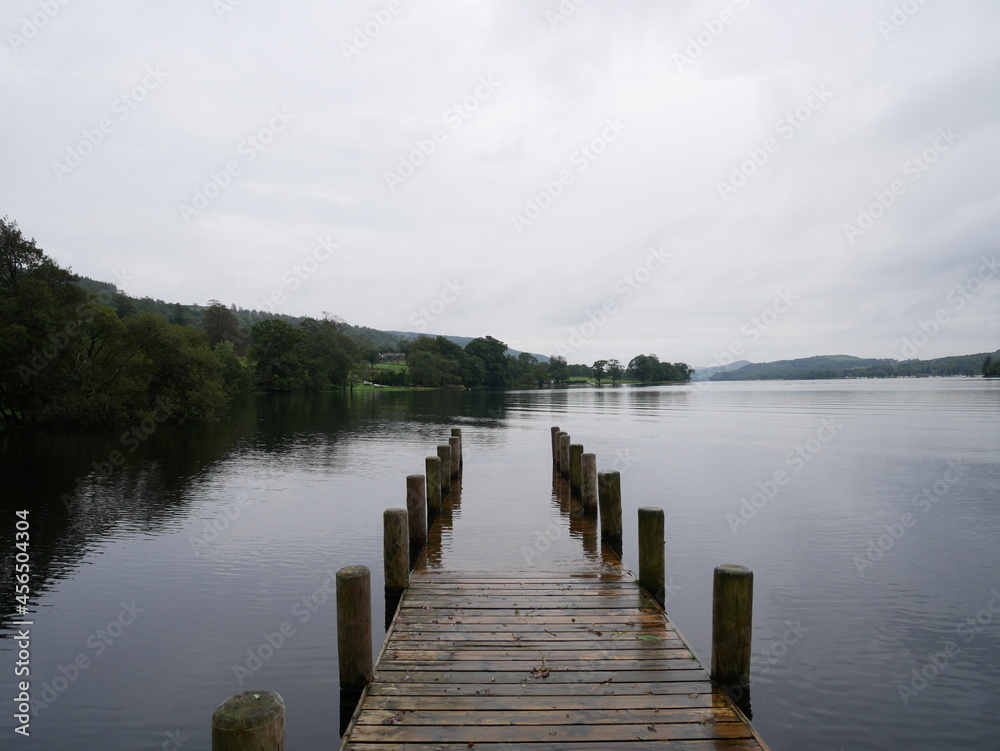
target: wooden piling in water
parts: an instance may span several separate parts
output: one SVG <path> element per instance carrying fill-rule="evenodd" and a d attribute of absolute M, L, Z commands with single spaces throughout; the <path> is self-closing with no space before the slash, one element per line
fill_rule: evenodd
<path fill-rule="evenodd" d="M 458 437 L 458 467 L 460 472 L 464 466 L 464 458 L 462 448 L 462 430 L 459 428 L 451 428 L 451 437 Z"/>
<path fill-rule="evenodd" d="M 451 457 L 451 446 L 450 445 L 437 445 L 437 454 L 441 461 L 441 469 L 440 476 L 442 493 L 446 493 L 450 492 L 451 486 L 451 466 L 452 462 Z"/>
<path fill-rule="evenodd" d="M 408 586 L 409 574 L 409 534 L 408 509 L 392 508 L 384 511 L 383 549 L 384 553 L 384 573 L 385 589 L 390 592 L 400 592 Z"/>
<path fill-rule="evenodd" d="M 442 505 L 441 460 L 439 456 L 427 456 L 425 460 L 426 489 L 428 513 L 428 522 L 430 522 L 440 514 Z"/>
<path fill-rule="evenodd" d="M 598 505 L 598 483 L 596 455 L 592 453 L 584 453 L 581 458 L 581 482 L 580 501 L 585 513 L 592 516 L 597 515 Z"/>
<path fill-rule="evenodd" d="M 555 434 L 555 468 L 561 475 L 563 470 L 562 461 L 562 437 L 569 434 L 561 430 Z"/>
<path fill-rule="evenodd" d="M 753 572 L 742 565 L 725 564 L 716 567 L 714 571 L 712 633 L 711 678 L 733 695 L 740 693 L 750 682 Z"/>
<path fill-rule="evenodd" d="M 602 540 L 620 544 L 622 537 L 622 521 L 620 471 L 600 471 L 598 475 L 599 499 L 599 510 L 601 534 Z"/>
<path fill-rule="evenodd" d="M 406 479 L 407 490 L 406 503 L 408 515 L 408 526 L 411 551 L 414 547 L 418 548 L 424 545 L 427 539 L 427 509 L 425 483 L 424 475 L 408 475 Z"/>
<path fill-rule="evenodd" d="M 584 448 L 582 444 L 572 444 L 569 446 L 570 462 L 570 487 L 572 496 L 579 498 L 581 494 L 582 484 L 582 456 L 584 452 Z"/>
<path fill-rule="evenodd" d="M 341 688 L 344 692 L 360 692 L 373 679 L 373 664 L 372 659 L 370 570 L 365 566 L 348 566 L 339 570 L 336 575 L 338 656 Z"/>
<path fill-rule="evenodd" d="M 284 700 L 275 691 L 245 691 L 231 697 L 217 707 L 212 716 L 211 751 L 284 751 L 286 714 Z"/>
<path fill-rule="evenodd" d="M 553 466 L 558 466 L 558 435 L 561 431 L 559 427 L 555 426 L 550 428 L 551 434 L 551 446 Z"/>
<path fill-rule="evenodd" d="M 639 582 L 661 606 L 665 606 L 665 565 L 664 542 L 664 513 L 661 508 L 641 507 L 638 512 L 639 576 Z"/>
<path fill-rule="evenodd" d="M 451 448 L 451 461 L 450 470 L 452 477 L 456 477 L 460 474 L 461 466 L 461 438 L 457 436 L 451 436 L 449 439 L 449 445 Z"/>
<path fill-rule="evenodd" d="M 560 461 L 559 465 L 560 471 L 564 476 L 568 476 L 570 472 L 570 443 L 571 439 L 569 433 L 561 432 L 559 442 Z"/>

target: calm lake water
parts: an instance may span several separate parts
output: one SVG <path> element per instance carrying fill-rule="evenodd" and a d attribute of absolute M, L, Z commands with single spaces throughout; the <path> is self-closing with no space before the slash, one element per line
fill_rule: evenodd
<path fill-rule="evenodd" d="M 755 725 L 772 749 L 997 749 L 1000 691 L 1000 382 L 977 379 L 747 383 L 486 393 L 395 393 L 262 397 L 241 404 L 223 424 L 198 428 L 163 427 L 141 443 L 111 435 L 21 432 L 0 436 L 1 539 L 0 742 L 4 748 L 92 751 L 157 749 L 181 735 L 184 750 L 208 749 L 211 712 L 225 698 L 246 688 L 273 688 L 287 701 L 289 748 L 328 748 L 338 709 L 335 606 L 323 590 L 339 567 L 362 563 L 372 569 L 377 649 L 382 633 L 381 512 L 405 504 L 405 475 L 419 472 L 453 426 L 462 427 L 465 456 L 462 496 L 439 554 L 442 565 L 480 570 L 541 571 L 573 565 L 584 545 L 553 501 L 549 427 L 557 424 L 598 456 L 599 468 L 622 471 L 626 563 L 636 569 L 636 508 L 649 505 L 665 508 L 670 615 L 704 662 L 709 656 L 712 567 L 729 562 L 748 565 L 755 573 L 752 705 Z M 30 510 L 32 578 L 31 679 L 36 708 L 29 739 L 14 736 L 14 511 Z M 287 622 L 294 632 L 274 654 L 260 647 Z M 533 556 L 539 536 L 556 537 L 550 548 Z M 268 657 L 248 665 L 248 649 Z M 122 466 L 104 464 L 121 451 Z"/>

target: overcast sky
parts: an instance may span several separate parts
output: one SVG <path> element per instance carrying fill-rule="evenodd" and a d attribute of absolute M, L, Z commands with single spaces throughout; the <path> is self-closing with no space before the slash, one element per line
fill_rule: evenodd
<path fill-rule="evenodd" d="M 1000 344 L 1000 186 L 1000 8 L 994 0 L 623 2 L 449 0 L 332 3 L 250 0 L 11 0 L 5 5 L 0 73 L 6 115 L 0 120 L 0 214 L 7 214 L 52 257 L 80 274 L 115 282 L 129 294 L 203 305 L 209 300 L 296 315 L 332 314 L 374 328 L 500 338 L 513 348 L 585 361 L 646 353 L 703 367 L 742 358 L 758 362 L 819 354 L 933 357 L 995 350 Z"/>

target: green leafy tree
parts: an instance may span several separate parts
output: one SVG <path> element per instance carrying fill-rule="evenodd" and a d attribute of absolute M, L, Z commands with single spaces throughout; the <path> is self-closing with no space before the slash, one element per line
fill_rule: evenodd
<path fill-rule="evenodd" d="M 220 341 L 212 348 L 219 360 L 224 388 L 229 397 L 249 393 L 253 383 L 253 374 L 244 360 L 237 355 L 234 344 L 229 341 Z"/>
<path fill-rule="evenodd" d="M 181 422 L 213 420 L 221 416 L 228 404 L 221 362 L 209 346 L 206 336 L 194 328 L 170 324 L 159 314 L 143 313 L 126 321 L 127 339 L 138 352 L 136 357 L 131 359 L 126 372 L 127 388 L 131 391 L 142 388 L 142 402 L 147 408 L 154 404 L 168 410 L 172 418 Z"/>
<path fill-rule="evenodd" d="M 346 335 L 345 330 L 338 321 L 329 318 L 321 319 L 307 318 L 300 323 L 299 328 L 304 334 L 296 349 L 302 369 L 302 387 L 311 390 L 323 390 L 332 387 L 354 386 L 355 375 L 363 376 L 365 370 L 360 359 L 360 348 Z"/>
<path fill-rule="evenodd" d="M 484 385 L 491 388 L 506 388 L 510 381 L 510 371 L 507 353 L 508 347 L 505 343 L 490 336 L 475 338 L 466 345 L 465 352 L 468 356 L 477 358 L 481 361 L 485 374 Z"/>
<path fill-rule="evenodd" d="M 616 359 L 610 359 L 608 362 L 608 370 L 607 368 L 608 377 L 612 380 L 612 384 L 615 385 L 623 379 L 625 371 L 620 362 Z"/>
<path fill-rule="evenodd" d="M 609 364 L 608 360 L 601 359 L 594 362 L 591 367 L 593 375 L 596 381 L 597 385 L 600 385 L 602 380 L 608 375 L 608 368 Z"/>
<path fill-rule="evenodd" d="M 549 378 L 554 383 L 564 383 L 569 381 L 569 368 L 565 357 L 552 355 L 554 356 L 550 356 L 549 369 Z"/>
<path fill-rule="evenodd" d="M 268 391 L 290 391 L 303 387 L 304 373 L 298 350 L 306 335 L 302 331 L 279 319 L 267 319 L 256 323 L 251 327 L 252 344 L 249 355 L 254 364 L 255 382 L 258 388 Z"/>
<path fill-rule="evenodd" d="M 411 383 L 417 386 L 427 386 L 432 387 L 458 385 L 463 383 L 471 365 L 469 358 L 460 346 L 444 337 L 440 336 L 434 338 L 421 336 L 412 342 L 407 357 L 407 362 Z"/>
<path fill-rule="evenodd" d="M 510 359 L 511 382 L 526 385 L 532 385 L 536 382 L 533 372 L 534 367 L 538 365 L 538 361 L 536 357 L 529 353 L 522 352 L 516 358 Z"/>
<path fill-rule="evenodd" d="M 626 369 L 626 375 L 630 378 L 643 383 L 659 380 L 661 370 L 658 356 L 654 355 L 638 355 L 631 360 Z"/>
<path fill-rule="evenodd" d="M 248 346 L 247 337 L 241 333 L 239 320 L 233 311 L 222 304 L 217 300 L 210 300 L 204 314 L 202 324 L 210 345 L 214 347 L 218 342 L 229 341 L 233 344 L 237 354 L 244 354 Z"/>

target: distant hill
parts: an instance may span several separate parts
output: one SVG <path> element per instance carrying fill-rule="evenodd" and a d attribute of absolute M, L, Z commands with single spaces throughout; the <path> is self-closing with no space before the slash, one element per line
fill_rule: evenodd
<path fill-rule="evenodd" d="M 920 360 L 897 361 L 892 359 L 867 359 L 843 355 L 822 356 L 745 365 L 734 370 L 715 373 L 709 380 L 777 380 L 855 378 L 914 377 L 925 376 L 980 376 L 983 363 L 988 356 L 998 357 L 999 352 Z"/>
<path fill-rule="evenodd" d="M 700 367 L 695 367 L 692 380 L 697 381 L 703 381 L 708 380 L 714 375 L 718 373 L 725 373 L 752 364 L 749 360 L 741 360 L 728 365 Z"/>

